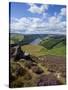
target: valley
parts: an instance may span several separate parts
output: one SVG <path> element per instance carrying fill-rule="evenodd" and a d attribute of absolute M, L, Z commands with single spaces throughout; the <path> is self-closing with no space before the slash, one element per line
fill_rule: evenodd
<path fill-rule="evenodd" d="M 66 84 L 66 36 L 64 35 L 57 35 L 41 34 L 32 34 L 34 35 L 30 34 L 24 35 L 20 34 L 12 33 L 10 39 L 10 87 L 21 87 L 38 86 L 42 86 L 57 85 L 61 85 Z"/>

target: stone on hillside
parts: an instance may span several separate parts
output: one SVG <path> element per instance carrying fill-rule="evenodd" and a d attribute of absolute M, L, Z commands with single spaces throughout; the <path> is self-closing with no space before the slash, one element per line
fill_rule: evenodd
<path fill-rule="evenodd" d="M 27 60 L 32 61 L 32 59 L 30 55 L 29 54 L 29 53 L 24 52 L 21 50 L 21 46 L 20 46 L 17 48 L 17 52 L 15 57 L 15 61 L 17 61 L 21 59 L 23 59 Z"/>
<path fill-rule="evenodd" d="M 11 48 L 10 51 L 10 57 L 11 57 L 15 56 L 12 54 L 14 54 L 16 49 L 15 48 Z"/>
<path fill-rule="evenodd" d="M 43 71 L 40 67 L 36 66 L 33 66 L 32 69 L 33 72 L 37 74 L 42 74 L 43 72 Z"/>
<path fill-rule="evenodd" d="M 26 70 L 22 67 L 18 67 L 20 68 L 17 68 L 16 72 L 16 76 L 24 76 L 26 74 Z"/>

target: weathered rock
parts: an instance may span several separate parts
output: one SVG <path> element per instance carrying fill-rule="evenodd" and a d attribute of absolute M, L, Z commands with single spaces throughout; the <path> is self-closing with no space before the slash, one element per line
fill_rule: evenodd
<path fill-rule="evenodd" d="M 17 48 L 17 52 L 15 57 L 15 61 L 17 61 L 21 59 L 23 59 L 27 60 L 32 61 L 32 60 L 29 54 L 24 52 L 21 50 L 21 46 L 20 46 Z"/>
<path fill-rule="evenodd" d="M 33 66 L 32 69 L 33 72 L 37 74 L 42 74 L 43 72 L 43 71 L 40 67 L 36 66 Z"/>
<path fill-rule="evenodd" d="M 23 58 L 24 54 L 23 50 L 22 52 L 20 45 L 17 49 L 17 52 L 15 57 L 15 61 L 17 61 L 22 58 Z"/>
<path fill-rule="evenodd" d="M 17 68 L 16 72 L 16 76 L 24 76 L 26 74 L 26 70 L 22 67 L 18 67 L 20 68 Z"/>
<path fill-rule="evenodd" d="M 11 48 L 10 51 L 10 57 L 11 57 L 15 56 L 13 55 L 16 49 L 15 48 Z"/>

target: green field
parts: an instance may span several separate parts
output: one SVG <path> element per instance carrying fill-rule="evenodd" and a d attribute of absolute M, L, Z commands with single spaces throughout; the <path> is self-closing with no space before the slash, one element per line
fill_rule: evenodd
<path fill-rule="evenodd" d="M 48 50 L 42 46 L 38 45 L 25 45 L 21 47 L 22 50 L 30 54 L 35 56 L 39 56 L 46 55 Z"/>
<path fill-rule="evenodd" d="M 53 48 L 49 50 L 48 49 L 43 47 L 44 46 L 36 45 L 25 45 L 21 47 L 22 50 L 32 55 L 37 56 L 50 55 L 63 56 L 67 55 L 66 54 L 66 49 L 65 48 L 67 47 L 63 46 L 58 47 L 60 46 L 58 45 L 57 45 Z"/>
<path fill-rule="evenodd" d="M 48 51 L 48 54 L 52 55 L 61 56 L 65 56 L 66 52 L 65 51 L 65 47 L 61 47 L 59 48 L 53 48 L 53 49 Z"/>
<path fill-rule="evenodd" d="M 66 40 L 66 38 L 64 37 L 48 37 L 48 39 L 44 39 L 40 42 L 40 46 L 41 45 L 48 49 L 51 49 L 61 42 L 64 44 L 61 44 L 61 46 L 65 44 Z"/>
<path fill-rule="evenodd" d="M 22 35 L 17 34 L 12 36 L 11 34 L 10 39 L 10 44 L 15 44 L 23 40 L 24 38 L 24 36 Z"/>

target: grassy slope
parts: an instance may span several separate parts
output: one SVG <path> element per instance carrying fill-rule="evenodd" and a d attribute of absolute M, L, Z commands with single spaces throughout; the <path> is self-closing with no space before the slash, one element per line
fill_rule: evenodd
<path fill-rule="evenodd" d="M 56 38 L 58 39 L 53 38 L 49 38 L 47 39 L 42 41 L 41 44 L 43 46 L 48 49 L 48 53 L 47 51 L 48 55 L 50 55 L 63 56 L 67 55 L 66 54 L 66 49 L 65 38 Z"/>
<path fill-rule="evenodd" d="M 47 52 L 52 55 L 65 56 L 66 52 L 66 46 L 62 43 L 64 42 L 61 42 L 55 46 L 53 46 L 55 47 Z"/>
<path fill-rule="evenodd" d="M 60 38 L 56 37 L 57 38 L 53 37 L 49 37 L 48 39 L 44 39 L 40 42 L 40 46 L 41 45 L 48 49 L 52 49 L 54 47 L 59 43 L 61 42 L 65 42 L 65 37 L 58 37 Z"/>
<path fill-rule="evenodd" d="M 37 56 L 50 55 L 63 56 L 65 56 L 66 52 L 66 48 L 64 44 L 63 46 L 63 43 L 61 42 L 55 46 L 51 49 L 49 50 L 43 47 L 44 46 L 36 45 L 26 45 L 22 46 L 22 50 L 31 54 L 32 55 Z"/>
<path fill-rule="evenodd" d="M 47 53 L 47 49 L 42 46 L 38 45 L 25 45 L 21 47 L 23 51 L 30 53 L 32 55 L 37 56 L 46 55 Z"/>
<path fill-rule="evenodd" d="M 10 36 L 10 44 L 14 44 L 19 42 L 23 40 L 24 38 L 24 36 L 22 35 L 17 34 L 13 36 Z"/>
<path fill-rule="evenodd" d="M 66 52 L 65 51 L 65 46 L 62 46 L 58 48 L 57 47 L 55 48 L 56 47 L 52 48 L 54 49 L 48 50 L 48 54 L 52 55 L 61 56 L 65 56 Z"/>

